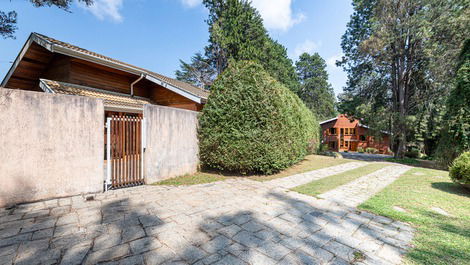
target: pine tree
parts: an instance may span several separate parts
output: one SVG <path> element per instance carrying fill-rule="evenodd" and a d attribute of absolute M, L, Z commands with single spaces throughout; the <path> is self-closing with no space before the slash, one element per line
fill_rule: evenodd
<path fill-rule="evenodd" d="M 299 97 L 300 97 L 311 111 L 320 119 L 325 119 L 334 117 L 336 115 L 335 104 L 335 98 L 333 89 L 331 85 L 328 81 L 328 74 L 326 70 L 326 61 L 317 53 L 310 55 L 307 53 L 303 53 L 299 58 L 299 59 L 296 63 L 296 70 L 298 78 L 300 82 L 300 88 L 298 92 Z"/>
<path fill-rule="evenodd" d="M 205 52 L 205 56 L 204 60 L 208 60 L 216 73 L 215 77 L 220 74 L 227 68 L 229 61 L 238 61 L 247 60 L 256 62 L 262 65 L 265 70 L 273 77 L 282 83 L 292 91 L 297 91 L 298 87 L 295 71 L 292 61 L 288 58 L 286 49 L 282 45 L 270 38 L 266 30 L 263 25 L 263 21 L 258 11 L 251 5 L 250 1 L 244 0 L 204 0 L 203 3 L 210 13 L 207 22 L 209 29 L 209 44 L 204 48 Z M 187 70 L 184 65 L 188 63 L 182 62 L 182 67 L 179 71 L 179 75 L 188 75 Z"/>

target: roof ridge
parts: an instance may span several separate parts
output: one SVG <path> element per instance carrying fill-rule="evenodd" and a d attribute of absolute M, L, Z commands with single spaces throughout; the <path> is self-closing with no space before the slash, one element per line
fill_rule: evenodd
<path fill-rule="evenodd" d="M 41 39 L 47 42 L 57 45 L 61 46 L 63 48 L 74 50 L 77 52 L 84 53 L 90 56 L 97 57 L 110 62 L 122 65 L 126 67 L 133 68 L 136 70 L 143 72 L 148 75 L 163 79 L 164 82 L 167 82 L 171 85 L 175 86 L 180 89 L 184 90 L 188 93 L 193 94 L 200 97 L 207 98 L 209 93 L 209 91 L 205 89 L 177 79 L 170 77 L 164 75 L 147 69 L 124 62 L 92 51 L 66 42 L 62 41 L 56 39 L 37 32 L 32 32 L 32 34 Z M 195 90 L 202 92 L 202 94 L 198 93 Z"/>

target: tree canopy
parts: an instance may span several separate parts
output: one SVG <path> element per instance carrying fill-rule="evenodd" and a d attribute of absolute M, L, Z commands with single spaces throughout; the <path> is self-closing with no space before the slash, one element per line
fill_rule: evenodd
<path fill-rule="evenodd" d="M 175 73 L 177 79 L 185 82 L 190 83 L 202 88 L 209 89 L 213 82 L 215 78 L 216 74 L 216 70 L 212 66 L 210 61 L 200 53 L 198 52 L 191 58 L 191 62 L 187 63 L 181 60 L 180 61 L 180 66 L 181 70 L 177 70 Z"/>
<path fill-rule="evenodd" d="M 457 70 L 454 87 L 451 91 L 446 103 L 446 110 L 444 118 L 444 129 L 443 127 L 441 142 L 439 143 L 438 154 L 439 160 L 448 165 L 455 158 L 460 154 L 470 150 L 470 40 L 466 40 L 465 44 L 460 55 Z"/>
<path fill-rule="evenodd" d="M 197 57 L 198 61 L 208 61 L 216 74 L 213 78 L 220 74 L 227 68 L 229 60 L 250 60 L 261 64 L 268 73 L 293 91 L 297 91 L 298 85 L 292 61 L 288 58 L 286 49 L 282 45 L 270 38 L 266 30 L 263 25 L 263 21 L 257 10 L 251 5 L 250 1 L 244 0 L 204 0 L 203 3 L 210 13 L 207 22 L 209 29 L 209 43 L 204 49 L 205 52 L 204 57 Z M 186 63 L 182 61 L 180 69 L 177 76 L 180 80 L 187 81 L 197 85 L 194 80 L 184 77 L 191 75 Z M 201 64 L 192 60 L 191 65 Z"/>
<path fill-rule="evenodd" d="M 4 38 L 15 38 L 14 34 L 17 29 L 17 16 L 18 16 L 16 11 L 10 11 L 8 12 L 0 11 L 0 35 Z M 55 6 L 66 11 L 69 11 L 69 8 L 73 0 L 28 0 L 36 7 L 40 7 L 49 6 L 47 7 Z M 94 0 L 77 0 L 78 2 L 82 2 L 88 5 L 92 5 Z"/>
<path fill-rule="evenodd" d="M 397 156 L 403 156 L 406 149 L 410 144 L 428 145 L 423 149 L 432 149 L 438 140 L 440 122 L 443 114 L 443 107 L 455 70 L 456 58 L 470 27 L 468 1 L 464 0 L 449 1 L 433 0 L 353 0 L 354 12 L 342 38 L 342 46 L 344 54 L 341 64 L 348 74 L 348 82 L 344 94 L 340 95 L 340 110 L 366 119 L 369 124 L 378 129 L 392 130 L 395 138 L 394 150 Z"/>
<path fill-rule="evenodd" d="M 313 113 L 320 119 L 327 119 L 336 116 L 335 103 L 335 97 L 333 89 L 331 85 L 328 81 L 328 74 L 326 70 L 326 61 L 317 53 L 310 55 L 307 53 L 303 53 L 299 58 L 295 65 L 296 65 L 296 70 L 300 86 L 298 93 L 299 96 Z"/>

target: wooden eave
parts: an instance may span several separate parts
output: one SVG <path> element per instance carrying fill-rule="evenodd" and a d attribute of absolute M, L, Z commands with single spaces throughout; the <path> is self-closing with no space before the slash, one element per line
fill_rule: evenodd
<path fill-rule="evenodd" d="M 160 75 L 113 59 L 90 52 L 81 52 L 78 47 L 74 48 L 67 47 L 52 42 L 35 33 L 31 34 L 3 80 L 0 86 L 21 88 L 21 81 L 27 86 L 40 88 L 38 81 L 41 77 L 51 59 L 54 54 L 60 54 L 105 66 L 118 70 L 136 75 L 136 78 L 143 76 L 147 80 L 174 92 L 197 103 L 202 104 L 206 103 L 207 98 L 196 94 L 170 83 L 164 79 L 170 79 Z M 36 68 L 36 71 L 29 73 L 26 67 L 29 63 L 29 67 Z M 42 48 L 39 54 L 33 55 L 37 52 L 36 46 Z"/>

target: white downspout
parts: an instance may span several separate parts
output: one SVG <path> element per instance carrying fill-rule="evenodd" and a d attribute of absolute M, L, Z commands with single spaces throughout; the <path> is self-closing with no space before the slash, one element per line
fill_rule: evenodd
<path fill-rule="evenodd" d="M 144 74 L 141 74 L 139 78 L 133 82 L 132 82 L 130 87 L 131 91 L 130 95 L 133 97 L 134 95 L 134 85 L 144 78 Z"/>

